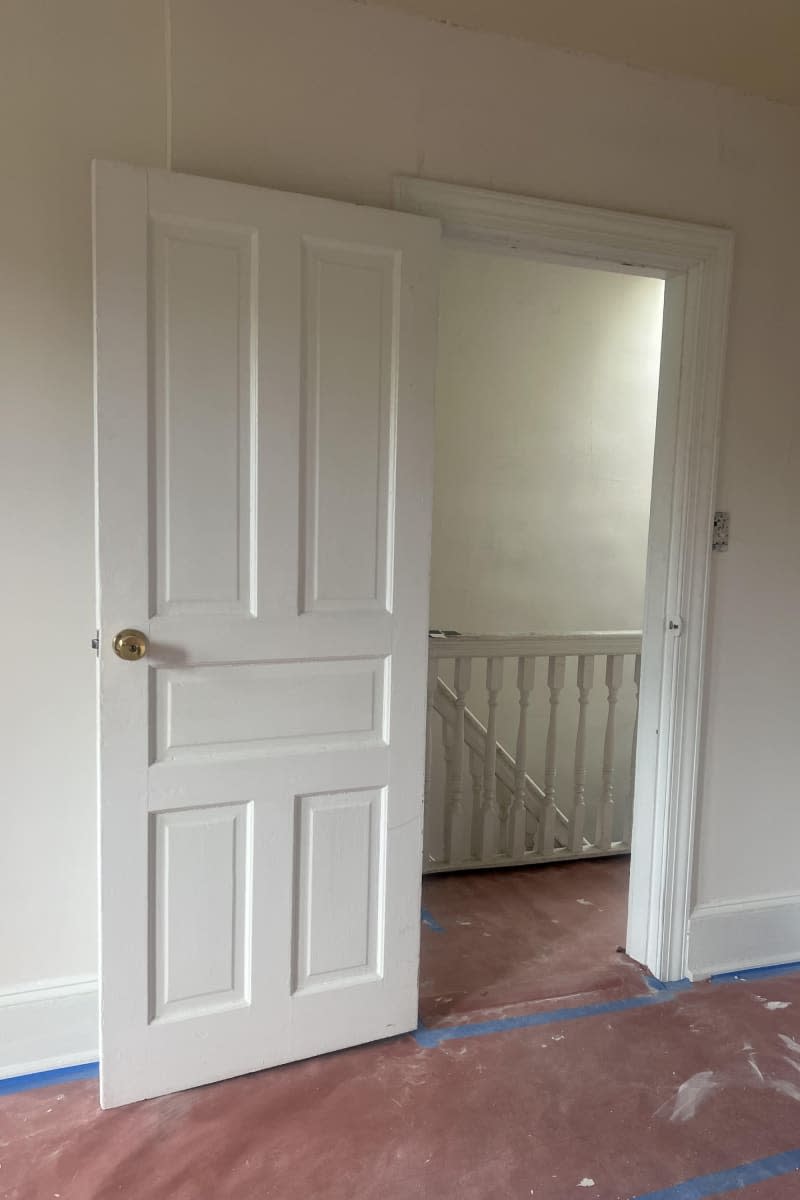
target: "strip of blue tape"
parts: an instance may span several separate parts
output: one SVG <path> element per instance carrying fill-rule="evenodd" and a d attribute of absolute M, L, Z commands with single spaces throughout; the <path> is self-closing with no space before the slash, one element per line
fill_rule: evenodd
<path fill-rule="evenodd" d="M 427 908 L 422 908 L 421 913 L 421 922 L 434 932 L 441 933 L 445 932 L 444 928 L 435 918 Z"/>
<path fill-rule="evenodd" d="M 414 1034 L 418 1044 L 427 1047 L 437 1046 L 443 1041 L 475 1037 L 510 1030 L 544 1025 L 645 1007 L 669 1001 L 675 993 L 689 989 L 693 986 L 687 979 L 664 983 L 647 974 L 645 981 L 650 991 L 649 995 L 611 1002 L 516 1016 L 435 1029 L 420 1026 Z M 98 1077 L 99 1067 L 96 1061 L 3 1079 L 0 1079 L 0 1095 L 8 1095 L 57 1084 Z M 745 982 L 800 972 L 800 961 L 711 976 L 711 983 Z M 642 1200 L 693 1200 L 716 1194 L 712 1191 L 679 1191 L 669 1190 L 636 1198 Z M 444 928 L 427 909 L 421 909 L 421 921 L 435 932 L 444 933 Z M 762 1169 L 764 1163 L 787 1160 L 787 1155 L 779 1155 L 735 1170 Z M 771 1174 L 784 1174 L 791 1170 L 800 1169 L 800 1151 L 789 1154 L 797 1156 L 797 1164 Z M 681 1188 L 704 1184 L 705 1179 L 717 1179 L 715 1175 L 675 1186 Z M 749 1183 L 772 1175 L 754 1175 Z M 728 1185 L 728 1189 L 745 1185 Z"/>
<path fill-rule="evenodd" d="M 733 1168 L 687 1180 L 667 1188 L 639 1195 L 635 1200 L 702 1200 L 746 1188 L 757 1183 L 800 1171 L 800 1150 L 793 1150 L 749 1162 Z"/>
<path fill-rule="evenodd" d="M 647 1007 L 668 1002 L 674 997 L 671 990 L 659 990 L 646 995 L 591 1005 L 586 1005 L 543 1012 L 524 1014 L 489 1021 L 434 1028 L 419 1026 L 414 1035 L 417 1042 L 422 1047 L 435 1047 L 445 1041 L 477 1037 L 500 1032 L 552 1024 L 558 1024 L 577 1019 Z"/>
<path fill-rule="evenodd" d="M 767 978 L 800 972 L 800 962 L 790 962 L 735 972 L 723 973 L 711 976 L 710 982 L 717 984 L 721 983 L 754 981 Z"/>
<path fill-rule="evenodd" d="M 689 990 L 694 986 L 689 979 L 684 979 L 668 982 L 663 982 L 650 975 L 645 975 L 644 979 L 647 986 L 653 991 L 662 991 L 675 992 Z"/>
<path fill-rule="evenodd" d="M 80 1064 L 2 1079 L 0 1079 L 0 1095 L 7 1095 L 78 1080 L 94 1078 L 98 1077 L 99 1065 L 97 1061 Z"/>

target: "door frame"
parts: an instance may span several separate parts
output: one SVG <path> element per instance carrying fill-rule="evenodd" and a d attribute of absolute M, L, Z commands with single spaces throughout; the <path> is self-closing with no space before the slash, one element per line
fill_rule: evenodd
<path fill-rule="evenodd" d="M 445 239 L 499 252 L 593 268 L 664 278 L 665 304 L 647 567 L 627 939 L 627 953 L 647 966 L 660 981 L 675 981 L 687 975 L 688 928 L 692 902 L 698 783 L 700 771 L 711 544 L 724 363 L 734 240 L 729 230 L 526 197 L 408 177 L 394 180 L 395 208 L 440 219 Z"/>

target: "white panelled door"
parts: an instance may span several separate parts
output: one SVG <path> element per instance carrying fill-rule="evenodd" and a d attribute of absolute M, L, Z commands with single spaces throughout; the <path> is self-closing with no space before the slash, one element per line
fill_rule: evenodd
<path fill-rule="evenodd" d="M 99 754 L 101 833 L 101 1097 L 108 1107 L 403 1032 L 416 1024 L 436 309 L 439 226 L 432 220 L 154 170 L 98 162 L 94 171 L 99 629 Z M 136 630 L 122 652 L 148 648 L 140 660 L 119 657 L 113 639 L 124 629 Z"/>

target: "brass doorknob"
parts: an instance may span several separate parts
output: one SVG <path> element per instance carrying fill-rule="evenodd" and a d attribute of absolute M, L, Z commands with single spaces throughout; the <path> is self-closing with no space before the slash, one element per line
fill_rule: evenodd
<path fill-rule="evenodd" d="M 113 647 L 116 654 L 124 660 L 135 661 L 144 657 L 148 651 L 149 645 L 146 635 L 137 629 L 126 629 L 119 632 L 113 640 Z"/>

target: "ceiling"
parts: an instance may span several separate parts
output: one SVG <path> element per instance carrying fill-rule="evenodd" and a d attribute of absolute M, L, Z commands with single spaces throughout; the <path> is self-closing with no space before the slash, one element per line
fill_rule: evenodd
<path fill-rule="evenodd" d="M 365 0 L 468 29 L 501 34 L 601 56 L 636 66 L 709 81 L 782 102 L 800 105 L 800 0 Z"/>

